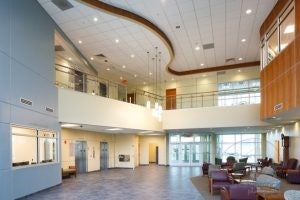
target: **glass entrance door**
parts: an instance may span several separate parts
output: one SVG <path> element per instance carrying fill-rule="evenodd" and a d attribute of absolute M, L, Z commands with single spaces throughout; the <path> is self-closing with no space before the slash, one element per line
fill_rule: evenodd
<path fill-rule="evenodd" d="M 201 158 L 200 157 L 201 153 L 200 152 L 200 144 L 187 143 L 181 144 L 172 144 L 170 150 L 171 150 L 170 159 L 172 165 L 183 166 L 196 166 L 200 165 Z"/>

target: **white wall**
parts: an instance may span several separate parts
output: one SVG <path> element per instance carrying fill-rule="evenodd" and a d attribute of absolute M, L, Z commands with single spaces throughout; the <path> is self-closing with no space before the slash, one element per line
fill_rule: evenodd
<path fill-rule="evenodd" d="M 232 127 L 255 126 L 261 126 L 268 125 L 267 123 L 260 121 L 260 104 L 252 104 L 250 105 L 231 106 L 225 107 L 205 107 L 188 109 L 168 110 L 164 111 L 162 121 L 164 130 L 175 129 L 181 129 L 204 128 Z"/>
<path fill-rule="evenodd" d="M 291 125 L 285 125 L 272 130 L 267 133 L 267 156 L 272 158 L 274 155 L 274 145 L 275 145 L 274 141 L 277 140 L 280 142 L 279 153 L 279 161 L 283 161 L 283 149 L 281 141 L 281 136 L 282 132 L 285 136 L 290 136 L 289 158 L 295 158 L 299 160 L 300 160 L 300 127 L 300 123 L 298 120 L 298 122 L 290 124 Z"/>
<path fill-rule="evenodd" d="M 159 150 L 159 156 L 158 164 L 161 165 L 166 165 L 167 152 L 166 151 L 166 136 L 141 136 L 139 137 L 140 149 L 140 164 L 143 165 L 148 165 L 149 163 L 149 144 L 152 143 L 156 144 L 158 146 Z"/>
<path fill-rule="evenodd" d="M 105 126 L 117 127 L 135 129 L 148 130 L 161 131 L 161 124 L 152 114 L 151 110 L 149 110 L 144 107 L 103 97 L 93 95 L 60 88 L 59 91 L 59 121 L 72 123 Z"/>

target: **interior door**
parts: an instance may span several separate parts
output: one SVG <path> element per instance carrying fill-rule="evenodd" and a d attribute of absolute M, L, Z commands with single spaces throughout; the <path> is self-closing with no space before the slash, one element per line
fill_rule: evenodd
<path fill-rule="evenodd" d="M 108 143 L 106 142 L 100 142 L 100 170 L 106 170 L 108 167 Z"/>
<path fill-rule="evenodd" d="M 86 161 L 86 141 L 76 141 L 75 148 L 75 163 L 77 170 L 78 173 L 85 173 L 87 168 L 86 165 L 87 164 Z"/>
<path fill-rule="evenodd" d="M 166 110 L 169 110 L 176 109 L 176 88 L 172 89 L 167 89 L 166 92 Z"/>
<path fill-rule="evenodd" d="M 136 103 L 135 94 L 136 93 L 130 93 L 128 94 L 127 95 L 127 102 L 134 104 Z"/>

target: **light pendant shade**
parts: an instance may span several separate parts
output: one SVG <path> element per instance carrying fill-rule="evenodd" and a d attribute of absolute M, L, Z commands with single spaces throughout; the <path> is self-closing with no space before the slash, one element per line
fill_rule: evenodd
<path fill-rule="evenodd" d="M 146 108 L 149 109 L 151 108 L 151 103 L 148 99 L 146 102 Z"/>

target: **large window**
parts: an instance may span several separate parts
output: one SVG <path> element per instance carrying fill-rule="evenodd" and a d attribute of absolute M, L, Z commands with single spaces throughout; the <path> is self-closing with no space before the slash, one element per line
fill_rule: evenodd
<path fill-rule="evenodd" d="M 57 135 L 55 131 L 47 130 L 42 130 L 24 127 L 12 126 L 12 158 L 13 166 L 17 166 L 30 165 L 40 163 L 57 162 Z"/>
<path fill-rule="evenodd" d="M 170 140 L 169 147 L 170 145 L 169 152 L 170 164 L 173 165 L 187 166 L 198 165 L 202 164 L 204 162 L 210 162 L 210 151 L 211 139 L 210 135 L 202 134 L 177 133 L 170 133 L 169 136 L 169 142 Z"/>
<path fill-rule="evenodd" d="M 261 56 L 262 62 L 261 67 L 262 69 L 278 55 L 280 51 L 284 50 L 294 39 L 295 37 L 295 13 L 294 2 L 292 1 L 284 11 L 280 14 L 275 22 L 269 30 L 265 35 L 262 41 L 261 50 Z"/>
<path fill-rule="evenodd" d="M 255 104 L 260 103 L 260 93 L 259 91 L 260 83 L 259 79 L 252 79 L 254 80 L 249 80 L 233 82 L 227 82 L 218 84 L 218 89 L 219 93 L 218 98 L 218 105 L 221 106 L 229 106 L 245 104 Z"/>
<path fill-rule="evenodd" d="M 216 140 L 216 157 L 218 157 L 225 161 L 227 157 L 231 155 L 236 157 L 237 158 L 243 158 L 248 157 L 248 162 L 256 162 L 258 158 L 261 158 L 261 134 L 229 134 L 227 135 L 217 135 Z"/>

